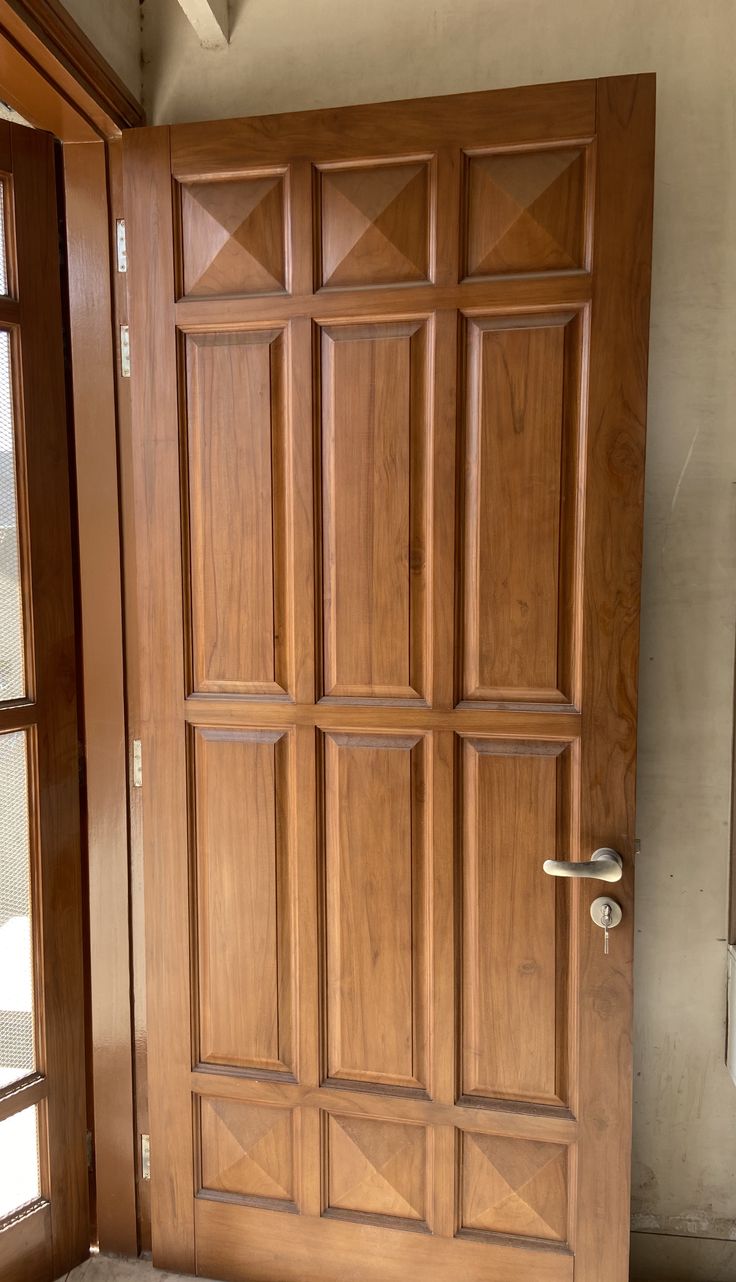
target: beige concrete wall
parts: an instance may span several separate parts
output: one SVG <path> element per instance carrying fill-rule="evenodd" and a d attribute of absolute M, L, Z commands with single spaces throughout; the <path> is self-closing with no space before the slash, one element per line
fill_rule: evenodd
<path fill-rule="evenodd" d="M 127 86 L 139 99 L 141 94 L 141 13 L 139 0 L 63 0 L 63 5 Z"/>
<path fill-rule="evenodd" d="M 639 823 L 642 851 L 638 873 L 635 1129 L 633 1223 L 637 1230 L 670 1236 L 659 1251 L 652 1236 L 640 1241 L 650 1279 L 665 1257 L 667 1279 L 736 1279 L 736 1252 L 723 1241 L 736 1236 L 736 1089 L 724 1070 L 725 950 L 736 550 L 736 180 L 734 176 L 736 16 L 733 0 L 432 0 L 232 0 L 232 45 L 222 52 L 201 50 L 176 0 L 144 0 L 144 101 L 152 123 L 222 117 L 647 70 L 659 73 L 659 108 L 641 693 Z M 121 21 L 128 3 L 67 0 L 92 35 L 103 7 Z M 111 50 L 112 29 L 102 31 L 99 45 L 116 66 L 132 69 L 132 50 Z M 679 1252 L 670 1235 L 693 1238 Z M 716 1240 L 701 1250 L 697 1238 Z"/>

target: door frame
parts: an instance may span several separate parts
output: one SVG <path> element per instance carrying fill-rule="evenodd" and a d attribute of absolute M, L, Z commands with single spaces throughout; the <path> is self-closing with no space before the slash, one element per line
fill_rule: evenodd
<path fill-rule="evenodd" d="M 93 1189 L 100 1250 L 135 1257 L 139 1249 L 134 1061 L 134 1014 L 131 990 L 132 963 L 127 728 L 118 422 L 125 414 L 126 392 L 117 357 L 115 304 L 121 293 L 114 255 L 111 207 L 116 185 L 116 142 L 124 129 L 146 123 L 142 107 L 57 0 L 0 0 L 0 96 L 31 124 L 55 135 L 62 145 L 68 321 L 71 361 L 70 392 L 76 491 L 76 569 L 80 664 L 81 724 L 85 758 L 83 843 L 86 847 L 88 894 L 88 1082 L 93 1103 L 94 1169 Z"/>

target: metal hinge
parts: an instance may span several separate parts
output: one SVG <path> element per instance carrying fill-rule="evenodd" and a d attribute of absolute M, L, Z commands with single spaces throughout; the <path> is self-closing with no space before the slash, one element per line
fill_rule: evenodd
<path fill-rule="evenodd" d="M 150 1136 L 147 1134 L 141 1134 L 140 1138 L 141 1150 L 141 1176 L 143 1180 L 150 1181 Z"/>
<path fill-rule="evenodd" d="M 131 373 L 130 362 L 130 346 L 129 329 L 128 325 L 120 325 L 120 364 L 122 377 L 129 378 Z"/>
<path fill-rule="evenodd" d="M 86 1133 L 86 1151 L 87 1167 L 91 1173 L 94 1169 L 94 1151 L 93 1134 L 89 1129 Z"/>
<path fill-rule="evenodd" d="M 127 273 L 127 250 L 126 227 L 124 218 L 116 220 L 116 244 L 117 266 L 118 273 Z"/>
<path fill-rule="evenodd" d="M 142 742 L 138 739 L 134 739 L 132 746 L 132 772 L 133 786 L 136 788 L 141 788 L 143 783 L 142 758 Z"/>

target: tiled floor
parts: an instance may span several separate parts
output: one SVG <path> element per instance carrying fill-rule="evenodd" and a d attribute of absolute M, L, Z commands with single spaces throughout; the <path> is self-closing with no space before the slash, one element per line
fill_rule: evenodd
<path fill-rule="evenodd" d="M 93 1256 L 58 1282 L 168 1282 L 194 1282 L 194 1278 L 188 1280 L 180 1275 L 175 1275 L 165 1271 L 154 1270 L 150 1262 L 143 1260 L 128 1261 L 101 1256 Z"/>

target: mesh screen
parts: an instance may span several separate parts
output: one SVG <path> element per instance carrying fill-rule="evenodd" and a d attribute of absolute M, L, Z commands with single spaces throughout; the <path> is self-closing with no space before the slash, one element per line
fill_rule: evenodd
<path fill-rule="evenodd" d="M 23 1078 L 35 1070 L 33 964 L 31 916 L 29 809 L 26 733 L 20 731 L 0 734 L 0 1088 Z"/>
<path fill-rule="evenodd" d="M 10 340 L 8 332 L 0 329 L 0 701 L 22 698 L 25 694 L 24 649 L 21 577 L 19 549 L 15 443 L 14 439 Z"/>
<path fill-rule="evenodd" d="M 38 1198 L 41 1194 L 40 1180 L 38 1125 L 37 1106 L 32 1106 L 0 1122 L 0 1153 L 2 1157 L 0 1164 L 0 1221 Z"/>

